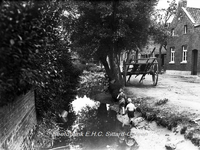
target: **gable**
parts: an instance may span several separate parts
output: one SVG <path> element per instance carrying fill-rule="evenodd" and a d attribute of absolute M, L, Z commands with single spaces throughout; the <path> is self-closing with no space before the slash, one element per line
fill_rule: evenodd
<path fill-rule="evenodd" d="M 187 8 L 182 7 L 183 10 L 186 15 L 193 24 L 195 24 L 195 20 L 191 14 L 187 11 Z"/>
<path fill-rule="evenodd" d="M 176 28 L 178 24 L 183 23 L 189 25 L 194 26 L 195 21 L 194 19 L 187 10 L 183 7 L 180 9 L 179 8 L 176 14 L 171 23 L 171 28 Z"/>
<path fill-rule="evenodd" d="M 186 10 L 189 14 L 194 20 L 195 24 L 194 22 L 195 26 L 200 25 L 200 8 L 195 8 L 187 7 Z"/>
<path fill-rule="evenodd" d="M 184 18 L 185 18 L 184 21 L 194 26 L 196 26 L 200 25 L 200 8 L 184 7 L 180 7 L 182 8 L 179 8 L 173 20 L 172 21 L 171 26 L 172 24 L 173 28 L 175 28 L 178 22 Z"/>

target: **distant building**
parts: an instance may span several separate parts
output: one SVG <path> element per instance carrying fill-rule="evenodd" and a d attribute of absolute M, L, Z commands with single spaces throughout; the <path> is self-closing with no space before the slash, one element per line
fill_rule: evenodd
<path fill-rule="evenodd" d="M 157 57 L 158 59 L 159 55 L 159 51 L 160 45 L 155 43 L 153 42 L 155 41 L 149 40 L 148 44 L 144 47 L 140 49 L 139 48 L 138 55 L 139 56 L 135 56 L 137 55 L 136 50 L 126 51 L 122 53 L 121 52 L 120 59 L 120 68 L 122 72 L 123 68 L 122 70 L 123 65 L 123 61 L 125 61 L 130 60 L 127 62 L 131 63 L 136 62 L 137 59 L 142 59 L 144 58 Z M 162 46 L 161 53 L 161 68 L 164 69 L 165 69 L 165 63 L 166 53 L 166 49 L 163 47 Z M 155 48 L 154 52 L 153 50 L 154 48 Z M 153 51 L 153 53 L 151 52 Z"/>
<path fill-rule="evenodd" d="M 139 54 L 139 57 L 142 58 L 156 57 L 159 58 L 159 52 L 160 44 L 153 43 L 155 42 L 151 40 L 149 42 L 142 50 Z M 163 47 L 162 46 L 161 53 L 161 68 L 165 69 L 163 68 L 165 68 L 165 63 L 166 53 L 167 53 L 165 48 Z M 152 52 L 155 47 L 155 49 L 153 53 Z"/>
<path fill-rule="evenodd" d="M 200 21 L 200 8 L 195 8 L 187 7 L 187 0 L 180 0 L 178 4 L 178 9 L 176 14 L 170 25 L 171 32 L 171 36 L 168 40 L 167 50 L 166 63 L 166 72 L 172 74 L 190 74 L 195 75 L 200 74 Z"/>

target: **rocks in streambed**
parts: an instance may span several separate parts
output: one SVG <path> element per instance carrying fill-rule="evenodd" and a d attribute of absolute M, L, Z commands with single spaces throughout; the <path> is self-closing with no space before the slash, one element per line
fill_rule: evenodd
<path fill-rule="evenodd" d="M 117 119 L 124 125 L 129 125 L 129 118 L 127 114 L 125 115 L 117 114 Z"/>
<path fill-rule="evenodd" d="M 187 127 L 183 126 L 185 127 L 182 127 L 181 131 L 180 129 L 180 134 L 185 134 L 185 133 L 187 129 Z"/>
<path fill-rule="evenodd" d="M 193 149 L 192 147 L 191 149 L 192 143 L 178 136 L 178 139 L 176 136 L 170 135 L 167 139 L 167 141 L 165 145 L 166 150 L 186 150 Z M 194 149 L 196 150 L 196 148 Z"/>
<path fill-rule="evenodd" d="M 164 127 L 167 127 L 169 123 L 167 119 L 163 118 L 161 118 L 158 124 Z"/>
<path fill-rule="evenodd" d="M 133 103 L 139 102 L 140 105 L 137 107 L 140 108 L 143 119 L 144 118 L 148 121 L 153 122 L 155 121 L 157 125 L 160 125 L 172 131 L 174 135 L 179 136 L 179 134 L 184 134 L 184 136 L 185 138 L 190 140 L 195 146 L 199 146 L 200 148 L 200 117 L 196 117 L 198 118 L 192 120 L 192 122 L 190 118 L 188 118 L 188 113 L 174 113 L 172 109 L 170 108 L 164 108 L 163 105 L 153 105 L 156 103 L 151 98 L 139 99 L 135 98 L 133 101 L 135 102 Z M 166 148 L 170 149 L 170 144 L 168 144 L 167 143 Z M 176 150 L 181 150 L 179 147 L 184 144 L 180 144 Z M 171 146 L 172 150 L 174 148 L 173 145 Z"/>
<path fill-rule="evenodd" d="M 195 123 L 199 125 L 200 125 L 200 117 L 198 118 L 197 118 L 193 120 L 194 122 Z"/>
<path fill-rule="evenodd" d="M 135 117 L 130 120 L 131 121 L 133 126 L 136 127 L 141 128 L 147 125 L 146 124 L 146 123 L 144 118 L 142 117 Z M 121 123 L 122 121 L 122 124 L 126 125 L 130 125 L 129 118 L 127 114 L 125 115 L 123 115 L 117 114 L 117 118 Z"/>
<path fill-rule="evenodd" d="M 136 118 L 132 118 L 131 120 L 134 126 L 139 126 L 140 123 L 144 121 L 144 118 L 140 117 Z"/>
<path fill-rule="evenodd" d="M 145 115 L 147 120 L 150 121 L 154 121 L 156 118 L 156 114 L 151 113 L 147 112 Z"/>
<path fill-rule="evenodd" d="M 198 146 L 200 146 L 200 127 L 192 127 L 194 128 L 187 129 L 184 136 L 186 139 L 190 139 L 192 142 L 194 144 Z"/>
<path fill-rule="evenodd" d="M 167 150 L 175 150 L 176 149 L 176 145 L 170 142 L 168 142 L 165 146 Z"/>
<path fill-rule="evenodd" d="M 136 140 L 133 138 L 129 137 L 125 140 L 126 144 L 127 145 L 130 147 L 137 144 Z"/>
<path fill-rule="evenodd" d="M 178 145 L 182 143 L 186 140 L 177 139 L 173 139 L 173 138 L 169 136 L 167 139 L 167 143 L 165 144 L 165 148 L 168 150 L 180 150 L 181 146 Z"/>

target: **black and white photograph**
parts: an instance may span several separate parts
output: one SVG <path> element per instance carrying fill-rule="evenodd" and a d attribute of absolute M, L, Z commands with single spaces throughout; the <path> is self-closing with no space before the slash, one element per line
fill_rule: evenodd
<path fill-rule="evenodd" d="M 0 5 L 0 150 L 200 150 L 200 0 L 60 0 L 1 0 Z"/>

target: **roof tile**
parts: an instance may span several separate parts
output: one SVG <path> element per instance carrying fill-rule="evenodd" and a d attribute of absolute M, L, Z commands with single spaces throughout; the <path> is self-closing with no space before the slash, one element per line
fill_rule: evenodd
<path fill-rule="evenodd" d="M 188 7 L 186 9 L 191 16 L 195 21 L 195 25 L 200 25 L 200 8 L 196 8 Z"/>

